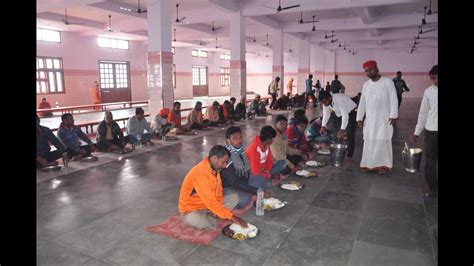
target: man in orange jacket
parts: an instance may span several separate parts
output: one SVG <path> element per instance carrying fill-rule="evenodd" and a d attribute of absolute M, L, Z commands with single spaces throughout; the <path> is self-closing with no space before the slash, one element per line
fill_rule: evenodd
<path fill-rule="evenodd" d="M 184 179 L 180 190 L 180 194 L 178 204 L 178 208 L 184 223 L 198 229 L 215 229 L 216 225 L 216 220 L 211 217 L 216 217 L 229 220 L 242 226 L 247 227 L 246 221 L 232 214 L 231 210 L 238 205 L 239 199 L 237 194 L 230 194 L 223 196 L 222 182 L 220 173 L 226 166 L 230 156 L 230 152 L 223 145 L 215 145 L 209 152 L 209 156 L 204 159 L 190 170 Z"/>

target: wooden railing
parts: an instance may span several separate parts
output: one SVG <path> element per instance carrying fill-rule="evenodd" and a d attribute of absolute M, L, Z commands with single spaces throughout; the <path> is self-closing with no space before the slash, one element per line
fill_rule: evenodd
<path fill-rule="evenodd" d="M 102 121 L 92 121 L 94 122 L 90 122 L 76 123 L 75 125 L 81 128 L 85 129 L 85 134 L 90 134 L 94 133 L 94 126 L 98 126 L 98 124 Z M 131 116 L 127 117 L 126 117 L 115 119 L 113 120 L 117 122 L 117 123 L 122 122 L 124 127 L 126 126 L 126 122 Z M 194 108 L 185 108 L 180 110 L 181 112 L 190 111 Z M 269 99 L 271 99 L 271 97 L 261 97 L 262 100 Z M 213 106 L 211 105 L 207 106 L 203 106 L 202 109 L 204 109 Z M 52 131 L 57 131 L 58 127 L 54 128 L 51 128 Z M 136 104 L 140 102 L 122 102 L 125 103 L 131 103 Z M 145 113 L 145 117 L 149 117 L 150 115 L 149 113 Z M 54 110 L 52 109 L 40 109 L 41 111 L 48 110 Z M 186 117 L 182 117 L 182 120 L 186 120 Z M 249 102 L 253 100 L 248 100 L 245 102 Z M 68 109 L 65 106 L 64 109 Z M 115 103 L 118 104 L 123 104 L 121 103 Z M 94 106 L 96 105 L 92 105 L 90 106 Z M 148 103 L 148 101 L 145 102 Z"/>
<path fill-rule="evenodd" d="M 119 102 L 109 103 L 97 104 L 85 105 L 71 106 L 54 108 L 44 109 L 37 109 L 38 114 L 46 112 L 55 112 L 63 114 L 65 113 L 69 113 L 73 114 L 75 110 L 76 111 L 83 110 L 88 110 L 89 112 L 93 112 L 110 110 L 127 108 L 131 108 L 135 105 L 148 105 L 148 100 L 144 101 L 131 101 Z M 110 108 L 114 106 L 119 106 L 116 108 Z M 80 113 L 85 113 L 84 111 Z"/>

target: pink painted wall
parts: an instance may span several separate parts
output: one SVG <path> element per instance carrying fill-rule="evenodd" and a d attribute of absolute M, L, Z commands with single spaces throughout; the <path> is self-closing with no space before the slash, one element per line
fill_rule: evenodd
<path fill-rule="evenodd" d="M 354 95 L 361 91 L 363 83 L 368 79 L 362 69 L 362 64 L 368 60 L 376 60 L 381 74 L 391 78 L 395 77 L 396 71 L 402 71 L 402 77 L 406 82 L 411 91 L 403 94 L 404 97 L 421 98 L 425 89 L 432 84 L 427 73 L 437 61 L 437 49 L 433 48 L 425 48 L 418 53 L 411 54 L 403 51 L 383 50 L 363 50 L 355 55 L 351 55 L 345 52 L 337 54 L 336 59 L 337 72 L 339 76 L 340 81 L 345 85 L 347 94 Z"/>
<path fill-rule="evenodd" d="M 98 47 L 96 37 L 92 36 L 82 36 L 76 33 L 65 32 L 61 32 L 61 43 L 37 42 L 37 56 L 44 56 L 61 57 L 63 61 L 65 93 L 61 94 L 52 94 L 44 95 L 48 100 L 53 106 L 58 102 L 60 106 L 83 105 L 92 103 L 91 94 L 91 88 L 93 84 L 99 78 L 98 63 L 99 60 L 120 60 L 130 62 L 131 74 L 132 100 L 143 100 L 148 98 L 148 94 L 142 89 L 146 87 L 145 79 L 146 61 L 146 45 L 141 42 L 129 42 L 129 50 L 124 50 L 101 48 Z M 40 101 L 43 95 L 37 95 L 37 102 Z"/>

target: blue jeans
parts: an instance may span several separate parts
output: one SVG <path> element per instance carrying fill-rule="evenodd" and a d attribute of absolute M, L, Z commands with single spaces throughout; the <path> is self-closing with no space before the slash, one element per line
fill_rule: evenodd
<path fill-rule="evenodd" d="M 223 190 L 223 195 L 225 196 L 229 194 L 237 194 L 239 198 L 238 204 L 237 204 L 236 208 L 239 209 L 240 209 L 248 205 L 252 198 L 252 195 L 248 193 L 238 190 L 237 190 L 232 187 L 225 187 Z"/>
<path fill-rule="evenodd" d="M 258 188 L 269 189 L 272 187 L 272 183 L 270 179 L 266 179 L 261 175 L 251 175 L 249 179 L 249 185 Z M 273 164 L 272 168 L 269 175 L 273 175 L 281 173 L 285 168 L 286 164 L 285 160 L 279 160 Z"/>
<path fill-rule="evenodd" d="M 151 133 L 144 133 L 143 135 L 142 133 L 141 140 L 143 142 L 147 142 L 151 141 L 151 137 L 152 137 Z M 133 144 L 137 144 L 138 142 L 137 136 L 133 134 L 129 134 L 131 135 L 127 135 L 130 137 L 130 141 L 129 143 Z"/>

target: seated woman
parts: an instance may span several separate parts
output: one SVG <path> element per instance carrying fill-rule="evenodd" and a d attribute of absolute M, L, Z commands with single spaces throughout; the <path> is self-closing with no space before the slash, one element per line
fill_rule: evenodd
<path fill-rule="evenodd" d="M 104 151 L 108 152 L 116 150 L 124 149 L 126 144 L 129 142 L 129 137 L 124 137 L 124 136 L 119 126 L 113 119 L 112 112 L 106 111 L 104 116 L 104 120 L 99 123 L 97 131 L 97 135 L 96 139 L 97 143 L 97 147 L 100 151 Z"/>
<path fill-rule="evenodd" d="M 176 134 L 176 129 L 174 123 L 171 123 L 167 120 L 170 113 L 170 110 L 167 108 L 162 108 L 159 113 L 155 117 L 154 122 L 152 127 L 158 137 L 169 136 L 175 136 Z"/>
<path fill-rule="evenodd" d="M 209 122 L 208 126 L 216 126 L 220 123 L 219 112 L 219 103 L 216 101 L 214 101 L 211 107 L 208 107 L 204 115 L 204 119 L 208 120 Z"/>

